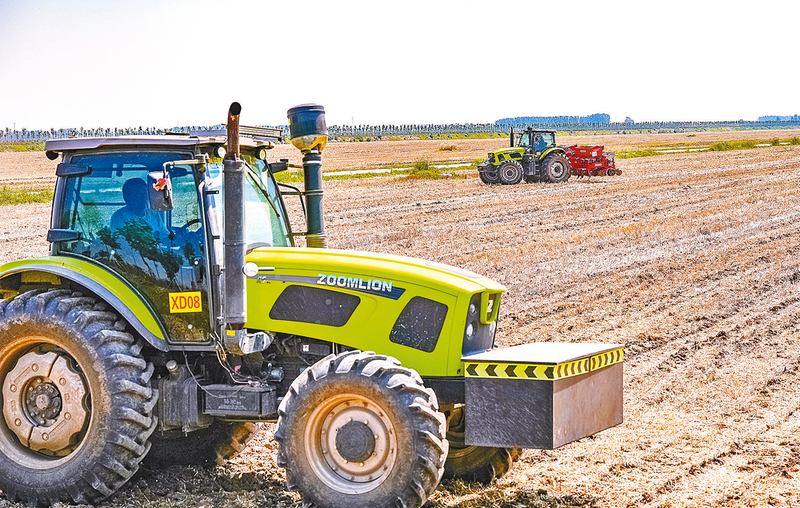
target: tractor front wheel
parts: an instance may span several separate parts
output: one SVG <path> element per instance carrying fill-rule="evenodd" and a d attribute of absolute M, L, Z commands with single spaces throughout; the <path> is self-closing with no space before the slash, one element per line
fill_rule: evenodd
<path fill-rule="evenodd" d="M 519 183 L 522 179 L 523 175 L 523 170 L 522 166 L 519 162 L 512 160 L 507 160 L 500 165 L 498 169 L 500 183 L 507 185 L 511 185 Z"/>
<path fill-rule="evenodd" d="M 401 367 L 398 361 L 390 357 L 357 351 L 352 351 L 338 355 L 330 355 L 307 370 L 293 382 L 279 408 L 279 419 L 275 437 L 279 444 L 278 464 L 285 468 L 288 488 L 299 492 L 306 504 L 333 508 L 405 506 L 411 508 L 420 507 L 434 491 L 442 476 L 447 449 L 445 417 L 439 412 L 435 392 L 425 388 L 416 371 Z"/>
<path fill-rule="evenodd" d="M 487 447 L 466 445 L 464 441 L 464 415 L 462 407 L 455 407 L 446 412 L 448 416 L 448 426 L 447 437 L 450 445 L 447 459 L 445 463 L 445 478 L 452 478 L 487 483 L 506 474 L 522 453 L 522 448 Z"/>
<path fill-rule="evenodd" d="M 2 390 L 2 414 L 0 418 L 0 489 L 11 501 L 20 500 L 32 505 L 51 505 L 57 502 L 93 503 L 111 495 L 132 477 L 149 448 L 148 438 L 157 424 L 152 412 L 158 394 L 149 384 L 154 367 L 141 356 L 142 344 L 124 330 L 126 325 L 115 313 L 107 311 L 105 304 L 67 289 L 46 291 L 34 290 L 0 302 L 0 386 Z"/>
<path fill-rule="evenodd" d="M 499 173 L 497 168 L 493 166 L 486 168 L 483 171 L 479 171 L 479 177 L 483 183 L 488 184 L 495 184 L 499 182 Z"/>
<path fill-rule="evenodd" d="M 555 154 L 551 154 L 546 157 L 543 162 L 543 173 L 548 180 L 553 183 L 560 183 L 565 181 L 570 177 L 571 173 L 569 162 L 563 155 Z"/>

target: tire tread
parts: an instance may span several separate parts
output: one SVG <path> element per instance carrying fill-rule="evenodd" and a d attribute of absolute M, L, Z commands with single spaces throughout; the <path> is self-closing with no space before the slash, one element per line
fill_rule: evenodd
<path fill-rule="evenodd" d="M 82 339 L 88 345 L 94 348 L 107 375 L 113 392 L 108 425 L 110 431 L 97 459 L 85 468 L 67 485 L 50 485 L 27 489 L 7 484 L 0 476 L 0 487 L 12 501 L 21 500 L 33 505 L 49 505 L 59 501 L 78 503 L 95 503 L 111 495 L 133 476 L 149 447 L 147 441 L 155 426 L 157 419 L 152 413 L 158 394 L 148 385 L 154 367 L 141 356 L 142 343 L 126 331 L 127 325 L 117 314 L 107 311 L 104 303 L 82 293 L 65 289 L 26 291 L 11 299 L 0 302 L 0 334 L 11 325 L 37 326 Z"/>
<path fill-rule="evenodd" d="M 303 483 L 290 465 L 288 452 L 293 416 L 299 410 L 295 407 L 302 395 L 313 388 L 312 384 L 330 376 L 338 376 L 352 374 L 368 377 L 390 390 L 408 407 L 413 428 L 417 429 L 416 451 L 417 455 L 409 482 L 396 493 L 396 497 L 380 507 L 395 507 L 417 508 L 424 504 L 440 482 L 444 471 L 444 463 L 447 453 L 446 422 L 443 414 L 438 411 L 438 404 L 434 393 L 422 385 L 422 380 L 415 371 L 401 366 L 399 361 L 391 357 L 356 350 L 347 352 L 334 357 L 328 356 L 307 370 L 313 371 L 314 375 L 300 376 L 293 382 L 279 408 L 279 419 L 274 439 L 279 442 L 278 465 L 286 469 L 287 487 L 291 490 L 298 490 L 307 506 L 318 506 L 313 499 L 306 499 L 306 493 L 302 491 Z M 439 465 L 430 457 L 440 457 Z"/>

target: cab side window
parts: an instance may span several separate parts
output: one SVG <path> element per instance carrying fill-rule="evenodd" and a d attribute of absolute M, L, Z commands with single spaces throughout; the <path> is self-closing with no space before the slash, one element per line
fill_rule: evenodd
<path fill-rule="evenodd" d="M 190 167 L 176 166 L 171 172 L 174 205 L 171 211 L 156 211 L 149 206 L 148 189 L 148 173 L 163 169 L 163 162 L 182 158 L 177 154 L 159 153 L 117 154 L 95 154 L 73 158 L 71 163 L 91 166 L 90 174 L 68 178 L 64 187 L 65 193 L 60 215 L 60 227 L 81 233 L 79 239 L 61 242 L 58 246 L 58 252 L 90 258 L 116 272 L 140 292 L 163 319 L 171 340 L 179 342 L 208 341 L 210 328 L 209 320 L 208 279 L 203 223 L 198 204 L 197 185 Z M 170 301 L 186 301 L 175 296 L 190 294 L 198 305 L 188 309 L 174 309 Z"/>

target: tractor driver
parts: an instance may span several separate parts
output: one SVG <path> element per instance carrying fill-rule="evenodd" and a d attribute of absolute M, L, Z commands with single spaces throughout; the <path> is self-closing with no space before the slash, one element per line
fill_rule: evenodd
<path fill-rule="evenodd" d="M 163 244 L 169 239 L 169 234 L 160 215 L 149 207 L 148 189 L 146 183 L 140 178 L 132 178 L 123 183 L 122 192 L 125 206 L 113 213 L 110 224 L 112 230 L 118 231 L 127 224 L 136 223 L 147 226 L 151 229 L 154 238 Z"/>
<path fill-rule="evenodd" d="M 547 144 L 540 133 L 536 133 L 534 137 L 534 141 L 533 145 L 534 151 L 538 152 L 545 148 Z"/>

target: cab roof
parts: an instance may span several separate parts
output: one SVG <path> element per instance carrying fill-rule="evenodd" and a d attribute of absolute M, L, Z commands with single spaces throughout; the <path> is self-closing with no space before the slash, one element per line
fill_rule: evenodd
<path fill-rule="evenodd" d="M 103 147 L 128 147 L 132 146 L 163 147 L 195 147 L 205 145 L 215 146 L 224 145 L 227 141 L 227 131 L 224 129 L 196 131 L 161 135 L 140 135 L 105 137 L 93 137 L 50 139 L 45 142 L 45 151 L 62 152 L 82 150 L 91 150 Z M 275 144 L 283 141 L 281 129 L 240 126 L 240 145 L 244 148 L 273 148 Z"/>

